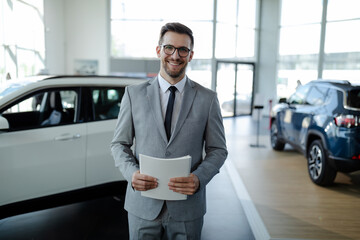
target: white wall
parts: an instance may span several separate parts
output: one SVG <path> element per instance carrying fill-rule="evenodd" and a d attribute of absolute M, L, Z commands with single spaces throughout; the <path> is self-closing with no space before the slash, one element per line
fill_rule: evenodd
<path fill-rule="evenodd" d="M 65 74 L 65 36 L 64 13 L 64 0 L 44 0 L 44 12 L 45 34 L 45 48 L 46 50 L 45 55 L 47 70 L 50 74 Z"/>
<path fill-rule="evenodd" d="M 75 60 L 94 60 L 98 61 L 98 74 L 105 75 L 109 72 L 109 28 L 108 1 L 104 0 L 44 0 L 45 9 L 46 41 L 46 46 L 47 50 L 46 54 L 48 70 L 50 74 L 74 74 Z"/>
<path fill-rule="evenodd" d="M 279 34 L 280 4 L 280 0 L 262 0 L 261 10 L 260 29 L 260 39 L 258 60 L 257 67 L 257 77 L 255 85 L 255 90 L 256 96 L 261 96 L 262 101 L 264 106 L 263 115 L 269 115 L 269 100 L 272 100 L 273 105 L 277 101 L 276 96 L 276 87 L 277 65 L 278 46 Z"/>

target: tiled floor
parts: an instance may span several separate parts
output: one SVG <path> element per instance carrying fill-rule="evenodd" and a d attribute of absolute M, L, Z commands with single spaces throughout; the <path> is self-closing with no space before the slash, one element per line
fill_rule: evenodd
<path fill-rule="evenodd" d="M 73 240 L 84 239 L 99 239 L 103 240 L 112 239 L 128 239 L 126 212 L 123 209 L 123 199 L 116 200 L 111 196 L 102 198 L 30 213 L 16 216 L 0 220 L 0 240 L 34 239 L 38 240 L 45 239 L 50 239 L 54 240 L 61 239 Z M 229 178 L 227 168 L 223 167 L 220 172 L 209 184 L 207 188 L 207 194 L 208 198 L 207 205 L 208 212 L 205 216 L 202 239 L 207 240 L 216 240 L 220 239 L 233 240 L 251 240 L 255 239 L 245 215 L 244 211 Z M 255 129 L 248 126 L 253 124 L 252 119 L 248 117 L 244 119 L 243 136 L 254 135 Z M 231 118 L 223 120 L 225 125 L 236 123 Z"/>

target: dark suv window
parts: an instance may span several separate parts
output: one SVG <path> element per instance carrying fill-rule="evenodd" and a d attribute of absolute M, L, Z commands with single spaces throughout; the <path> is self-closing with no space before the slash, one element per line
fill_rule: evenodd
<path fill-rule="evenodd" d="M 353 89 L 355 90 L 350 90 L 347 95 L 347 105 L 350 107 L 355 108 L 359 108 L 360 110 L 360 89 Z"/>
<path fill-rule="evenodd" d="M 328 89 L 326 88 L 321 88 L 318 86 L 313 86 L 310 90 L 307 97 L 306 102 L 311 105 L 320 105 L 324 104 L 324 102 Z"/>
<path fill-rule="evenodd" d="M 308 85 L 304 85 L 304 86 L 299 87 L 297 91 L 289 98 L 289 103 L 292 104 L 307 104 L 306 99 L 307 94 L 309 90 L 309 86 Z"/>

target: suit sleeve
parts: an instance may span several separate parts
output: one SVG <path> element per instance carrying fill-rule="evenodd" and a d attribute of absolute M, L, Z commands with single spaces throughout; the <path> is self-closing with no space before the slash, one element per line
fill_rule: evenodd
<path fill-rule="evenodd" d="M 199 178 L 200 182 L 200 188 L 204 188 L 208 183 L 219 171 L 224 162 L 227 157 L 228 152 L 227 151 L 225 135 L 222 117 L 216 93 L 213 98 L 209 109 L 209 113 L 206 127 L 204 135 L 205 147 L 205 157 L 203 161 L 193 173 Z"/>
<path fill-rule="evenodd" d="M 115 130 L 113 139 L 110 145 L 112 154 L 115 161 L 115 166 L 119 168 L 120 171 L 124 177 L 128 182 L 131 182 L 133 173 L 139 169 L 139 166 L 133 153 L 131 149 L 134 139 L 134 129 L 132 115 L 132 111 L 131 100 L 128 87 L 126 88 L 122 100 L 119 114 Z"/>

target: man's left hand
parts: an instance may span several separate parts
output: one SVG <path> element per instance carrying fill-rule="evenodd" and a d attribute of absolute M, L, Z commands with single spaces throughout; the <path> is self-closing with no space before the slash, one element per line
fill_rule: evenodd
<path fill-rule="evenodd" d="M 182 194 L 188 195 L 192 195 L 198 190 L 199 186 L 199 181 L 198 177 L 194 174 L 190 173 L 189 177 L 181 177 L 171 178 L 169 184 L 168 182 L 169 189 Z"/>

